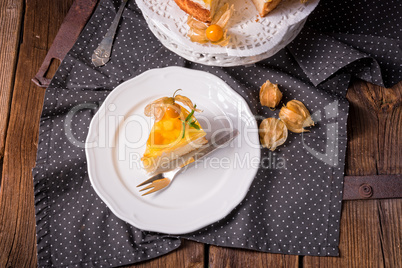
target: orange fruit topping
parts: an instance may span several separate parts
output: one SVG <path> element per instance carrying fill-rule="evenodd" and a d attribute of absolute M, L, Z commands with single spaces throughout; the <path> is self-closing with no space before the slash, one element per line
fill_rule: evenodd
<path fill-rule="evenodd" d="M 223 29 L 218 25 L 212 24 L 214 25 L 210 25 L 206 30 L 206 36 L 210 41 L 215 42 L 221 40 L 223 37 L 223 33 L 224 35 Z"/>
<path fill-rule="evenodd" d="M 174 105 L 169 105 L 166 109 L 165 113 L 167 117 L 172 118 L 176 118 L 180 116 L 181 108 L 178 104 L 172 104 Z"/>
<path fill-rule="evenodd" d="M 162 145 L 164 140 L 164 139 L 161 133 L 156 131 L 154 131 L 153 140 L 153 144 L 158 145 Z"/>

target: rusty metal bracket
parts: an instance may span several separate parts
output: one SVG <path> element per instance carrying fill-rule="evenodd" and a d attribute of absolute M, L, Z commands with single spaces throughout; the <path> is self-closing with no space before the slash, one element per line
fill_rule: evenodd
<path fill-rule="evenodd" d="M 72 47 L 76 41 L 79 35 L 86 24 L 94 9 L 98 1 L 99 0 L 75 0 L 65 18 L 38 72 L 32 80 L 35 84 L 41 87 L 48 87 L 50 83 L 51 79 L 45 77 L 51 63 L 52 59 L 59 59 L 61 62 Z"/>
<path fill-rule="evenodd" d="M 371 199 L 396 198 L 402 198 L 402 174 L 398 174 L 396 175 L 382 175 L 360 176 L 345 176 L 344 181 L 343 200 Z"/>

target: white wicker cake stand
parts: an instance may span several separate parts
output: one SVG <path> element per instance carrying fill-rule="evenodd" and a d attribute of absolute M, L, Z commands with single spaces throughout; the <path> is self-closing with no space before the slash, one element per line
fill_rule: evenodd
<path fill-rule="evenodd" d="M 247 7 L 234 15 L 237 23 L 229 30 L 235 33 L 228 47 L 224 48 L 208 44 L 204 45 L 191 42 L 187 36 L 188 27 L 186 23 L 187 15 L 176 6 L 173 0 L 136 0 L 151 30 L 164 46 L 175 53 L 190 61 L 206 65 L 226 67 L 252 64 L 272 56 L 287 45 L 298 35 L 307 19 L 307 17 L 314 9 L 320 0 L 310 0 L 307 5 L 300 3 L 300 0 L 284 0 L 278 7 L 276 11 L 264 18 L 258 18 L 254 15 L 250 15 L 252 12 L 257 13 L 254 9 Z M 233 0 L 241 10 L 242 5 L 250 4 L 251 2 L 247 0 Z M 258 33 L 252 31 L 258 29 Z"/>

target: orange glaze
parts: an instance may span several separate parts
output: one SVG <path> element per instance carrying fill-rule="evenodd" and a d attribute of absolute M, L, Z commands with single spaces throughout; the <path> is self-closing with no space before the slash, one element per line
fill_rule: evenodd
<path fill-rule="evenodd" d="M 157 150 L 173 146 L 179 143 L 183 140 L 183 142 L 187 139 L 183 139 L 183 121 L 185 120 L 189 113 L 186 109 L 177 104 L 174 104 L 180 107 L 180 113 L 178 117 L 174 118 L 170 117 L 173 115 L 166 112 L 165 113 L 162 119 L 154 123 L 154 125 L 152 129 L 147 144 L 152 148 Z M 199 131 L 195 129 L 191 128 L 186 124 L 185 127 L 185 137 L 190 137 L 194 135 L 198 135 Z M 201 127 L 196 120 L 196 124 L 201 128 Z"/>
<path fill-rule="evenodd" d="M 192 118 L 193 122 L 200 128 L 198 129 L 191 127 L 187 124 L 184 125 L 185 129 L 183 129 L 183 123 L 190 112 L 178 104 L 174 104 L 180 106 L 180 116 L 176 118 L 172 118 L 166 111 L 161 120 L 155 122 L 152 128 L 147 142 L 146 149 L 141 159 L 146 169 L 150 169 L 153 165 L 158 164 L 159 159 L 164 155 L 168 156 L 177 150 L 187 145 L 193 141 L 199 140 L 201 138 L 205 137 L 206 134 L 194 116 Z"/>
<path fill-rule="evenodd" d="M 157 145 L 167 145 L 179 140 L 180 136 L 182 133 L 182 122 L 179 117 L 175 118 L 171 118 L 165 115 L 160 121 L 155 123 L 153 130 L 151 133 L 150 142 L 150 146 Z"/>

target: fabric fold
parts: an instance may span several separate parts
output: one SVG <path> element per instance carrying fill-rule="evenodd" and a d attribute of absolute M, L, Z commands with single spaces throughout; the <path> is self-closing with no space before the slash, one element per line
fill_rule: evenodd
<path fill-rule="evenodd" d="M 375 58 L 347 44 L 342 42 L 331 36 L 321 33 L 309 28 L 304 28 L 297 38 L 287 47 L 293 56 L 313 84 L 316 86 L 336 73 L 341 71 L 346 68 L 356 76 L 369 82 L 375 83 L 384 86 L 382 79 L 380 66 Z"/>

